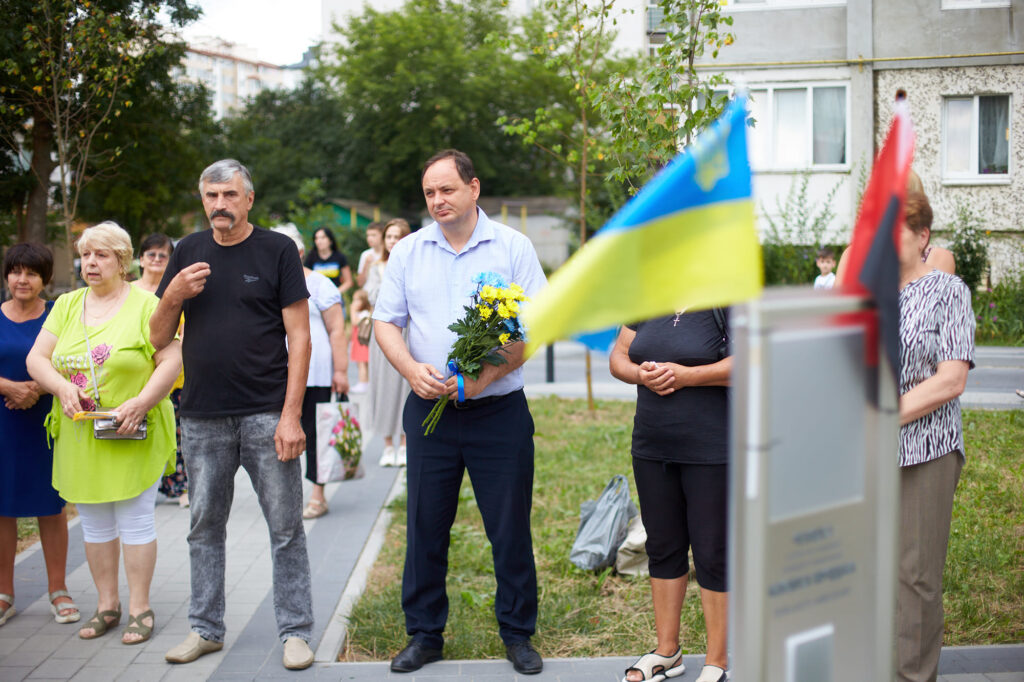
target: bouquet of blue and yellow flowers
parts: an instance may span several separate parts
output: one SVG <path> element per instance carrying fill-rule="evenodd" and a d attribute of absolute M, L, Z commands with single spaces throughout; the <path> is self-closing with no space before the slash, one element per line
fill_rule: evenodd
<path fill-rule="evenodd" d="M 464 401 L 463 377 L 477 379 L 485 363 L 497 366 L 508 362 L 500 351 L 502 347 L 524 339 L 524 331 L 519 321 L 520 303 L 528 300 L 521 285 L 506 282 L 501 276 L 491 272 L 484 272 L 472 279 L 476 285 L 470 304 L 465 306 L 465 315 L 447 328 L 459 335 L 447 359 L 447 370 L 458 378 L 458 401 Z M 424 435 L 429 435 L 435 428 L 449 399 L 448 395 L 443 395 L 437 402 L 421 425 L 425 427 Z"/>

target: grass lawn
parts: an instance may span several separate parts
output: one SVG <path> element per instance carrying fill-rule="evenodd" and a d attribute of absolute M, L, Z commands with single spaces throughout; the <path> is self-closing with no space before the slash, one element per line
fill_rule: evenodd
<path fill-rule="evenodd" d="M 584 572 L 569 563 L 568 554 L 577 530 L 581 501 L 596 498 L 614 473 L 627 474 L 635 500 L 629 452 L 633 402 L 600 401 L 595 415 L 588 414 L 585 401 L 545 398 L 530 401 L 536 425 L 536 470 L 534 490 L 533 533 L 540 592 L 540 614 L 534 643 L 543 657 L 637 655 L 652 648 L 655 642 L 648 579 Z M 1019 445 L 1024 442 L 1024 412 L 965 412 L 968 459 L 957 494 L 946 581 L 946 644 L 980 644 L 1024 641 L 1024 464 Z M 467 476 L 464 482 L 449 555 L 448 592 L 450 607 L 444 656 L 450 659 L 504 658 L 493 612 L 494 577 L 490 551 Z M 364 594 L 351 615 L 348 640 L 340 660 L 388 660 L 407 642 L 400 602 L 401 571 L 404 559 L 405 511 L 403 498 L 393 503 L 394 520 Z M 689 653 L 706 650 L 697 587 L 691 582 L 683 611 L 683 650 Z"/>

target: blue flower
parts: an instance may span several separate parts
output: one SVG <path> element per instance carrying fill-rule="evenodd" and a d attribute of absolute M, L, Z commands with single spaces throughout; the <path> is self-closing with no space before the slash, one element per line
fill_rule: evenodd
<path fill-rule="evenodd" d="M 478 285 L 478 289 L 483 286 L 488 285 L 500 288 L 507 288 L 508 285 L 504 278 L 498 274 L 493 272 L 482 272 L 474 277 L 472 281 Z"/>

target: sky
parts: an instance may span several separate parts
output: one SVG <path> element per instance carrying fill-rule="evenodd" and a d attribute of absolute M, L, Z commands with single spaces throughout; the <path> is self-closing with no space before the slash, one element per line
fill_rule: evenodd
<path fill-rule="evenodd" d="M 241 3 L 236 0 L 198 0 L 193 4 L 197 4 L 203 9 L 203 16 L 183 31 L 183 37 L 187 40 L 197 36 L 213 36 L 258 49 L 258 59 L 280 65 L 299 63 L 305 50 L 320 40 L 321 34 L 320 0 L 251 0 Z"/>

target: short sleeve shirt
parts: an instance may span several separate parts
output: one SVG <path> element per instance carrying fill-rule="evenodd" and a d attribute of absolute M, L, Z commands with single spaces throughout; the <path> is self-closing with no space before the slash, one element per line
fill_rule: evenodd
<path fill-rule="evenodd" d="M 643 459 L 691 464 L 724 464 L 728 462 L 729 396 L 728 387 L 711 386 L 687 387 L 661 397 L 645 386 L 638 384 L 632 446 L 632 456 Z M 724 339 L 712 312 L 708 310 L 656 318 L 628 326 L 637 332 L 628 352 L 630 360 L 637 364 L 647 361 L 674 363 L 687 366 L 707 365 L 720 361 L 719 355 Z"/>
<path fill-rule="evenodd" d="M 254 227 L 253 232 L 242 242 L 229 246 L 218 245 L 211 229 L 189 235 L 180 241 L 172 254 L 157 293 L 161 297 L 172 278 L 182 269 L 196 262 L 206 262 L 212 268 L 203 291 L 183 304 L 184 319 L 183 358 L 185 375 L 180 414 L 189 417 L 236 416 L 278 411 L 283 407 L 286 389 L 288 359 L 282 309 L 309 296 L 301 263 L 293 241 L 284 235 Z"/>
<path fill-rule="evenodd" d="M 507 282 L 519 284 L 528 296 L 533 296 L 547 283 L 532 243 L 526 236 L 507 226 L 490 220 L 478 207 L 478 220 L 470 239 L 459 254 L 453 250 L 436 221 L 399 241 L 390 255 L 372 317 L 409 330 L 408 342 L 410 353 L 417 362 L 428 363 L 444 375 L 448 355 L 457 336 L 447 327 L 463 316 L 476 286 L 472 279 L 484 272 L 494 272 Z M 524 387 L 521 367 L 488 385 L 478 397 L 506 394 Z"/>
<path fill-rule="evenodd" d="M 973 369 L 975 322 L 969 290 L 957 276 L 935 270 L 906 285 L 899 294 L 900 324 L 900 396 L 936 374 L 938 363 L 953 360 L 967 361 Z M 959 398 L 955 398 L 928 414 L 900 428 L 900 466 L 909 466 L 928 462 L 954 451 L 964 452 L 962 420 Z"/>
<path fill-rule="evenodd" d="M 91 397 L 81 405 L 87 410 L 115 408 L 141 392 L 153 373 L 155 349 L 150 342 L 149 320 L 159 301 L 152 295 L 136 287 L 131 287 L 122 306 L 111 319 L 86 329 L 82 322 L 83 302 L 89 288 L 79 289 L 60 296 L 42 327 L 58 338 L 50 359 L 53 367 L 61 376 L 82 389 Z M 68 501 L 78 503 L 101 503 L 131 498 L 145 490 L 167 471 L 173 470 L 175 458 L 175 428 L 173 408 L 166 397 L 147 413 L 147 438 L 143 440 L 97 440 L 92 437 L 92 422 L 86 421 L 74 422 L 64 414 L 59 401 L 55 401 L 47 421 L 50 435 L 54 441 L 53 487 Z"/>
<path fill-rule="evenodd" d="M 310 296 L 309 307 L 309 316 L 311 343 L 311 355 L 306 386 L 330 387 L 333 375 L 333 356 L 329 336 L 323 318 L 322 313 L 332 306 L 341 304 L 341 297 L 339 291 L 328 278 L 316 272 L 311 272 L 305 279 Z"/>
<path fill-rule="evenodd" d="M 342 270 L 348 266 L 347 258 L 339 252 L 334 251 L 326 258 L 321 258 L 315 249 L 307 254 L 304 265 L 326 277 L 336 286 L 340 286 Z"/>

